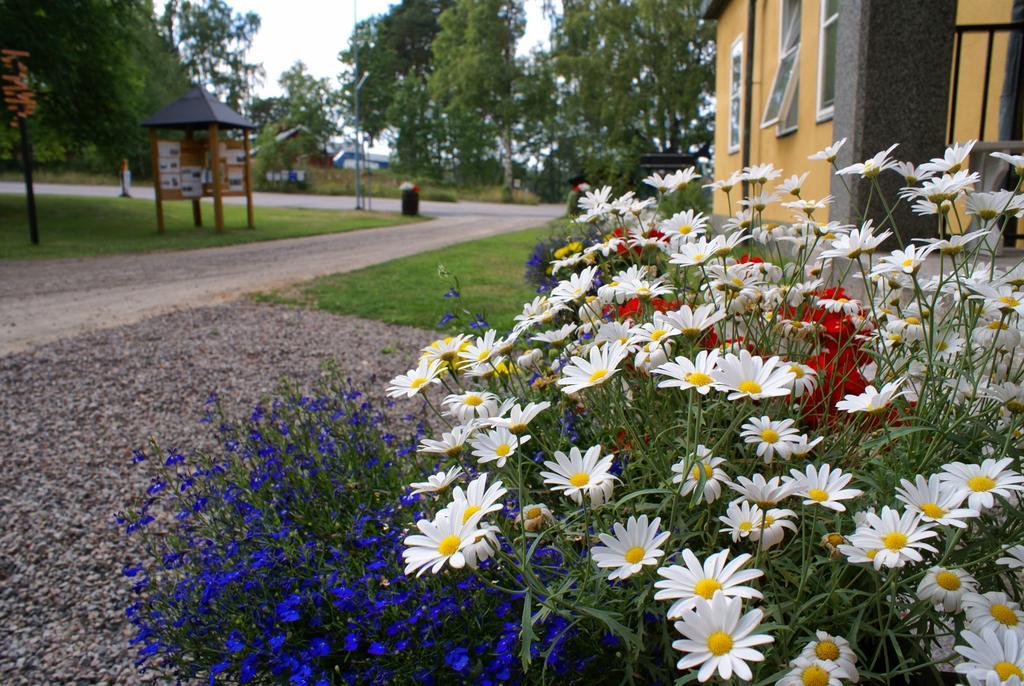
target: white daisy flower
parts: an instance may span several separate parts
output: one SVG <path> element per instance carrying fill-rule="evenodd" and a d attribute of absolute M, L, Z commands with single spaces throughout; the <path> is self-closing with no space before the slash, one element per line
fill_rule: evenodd
<path fill-rule="evenodd" d="M 493 393 L 485 391 L 470 391 L 462 394 L 451 394 L 445 397 L 442 403 L 447 415 L 455 418 L 460 422 L 465 423 L 477 418 L 487 418 L 495 416 L 498 410 L 499 398 Z"/>
<path fill-rule="evenodd" d="M 823 150 L 817 152 L 809 156 L 808 159 L 813 160 L 823 160 L 830 163 L 834 162 L 837 156 L 839 151 L 847 141 L 846 136 L 830 145 L 826 146 Z"/>
<path fill-rule="evenodd" d="M 955 142 L 945 149 L 943 157 L 939 158 L 933 158 L 928 162 L 922 164 L 920 168 L 924 171 L 940 174 L 952 174 L 960 171 L 968 159 L 971 151 L 977 141 L 975 140 L 969 140 L 962 144 L 956 143 Z"/>
<path fill-rule="evenodd" d="M 800 458 L 808 456 L 811 452 L 813 448 L 823 441 L 823 437 L 819 436 L 811 440 L 807 434 L 801 434 L 798 439 L 793 441 L 790 447 L 793 456 Z"/>
<path fill-rule="evenodd" d="M 572 394 L 584 389 L 603 384 L 611 378 L 618 370 L 618 366 L 626 356 L 627 350 L 626 346 L 618 342 L 613 342 L 600 348 L 595 346 L 590 349 L 588 360 L 578 356 L 572 357 L 571 363 L 562 368 L 562 376 L 556 381 L 565 394 Z"/>
<path fill-rule="evenodd" d="M 725 526 L 724 533 L 728 533 L 734 542 L 738 541 L 749 536 L 760 527 L 765 515 L 758 506 L 744 500 L 737 500 L 729 503 L 726 514 L 718 518 Z"/>
<path fill-rule="evenodd" d="M 668 619 L 679 619 L 685 611 L 695 608 L 699 597 L 710 601 L 716 594 L 745 599 L 761 599 L 759 590 L 743 585 L 763 575 L 762 570 L 754 568 L 745 570 L 740 570 L 753 556 L 745 553 L 728 562 L 730 550 L 723 550 L 710 556 L 702 563 L 690 549 L 684 549 L 681 554 L 685 566 L 675 565 L 660 568 L 656 573 L 663 578 L 655 583 L 657 590 L 655 600 L 675 600 L 667 613 Z"/>
<path fill-rule="evenodd" d="M 695 310 L 688 305 L 684 305 L 676 310 L 666 313 L 666 320 L 684 335 L 693 338 L 699 337 L 705 332 L 727 316 L 726 312 L 721 311 L 713 304 L 698 305 Z"/>
<path fill-rule="evenodd" d="M 653 320 L 633 327 L 630 331 L 631 336 L 628 342 L 632 345 L 643 345 L 648 350 L 657 346 L 670 344 L 672 338 L 679 335 L 681 331 L 675 328 L 661 312 L 655 312 Z"/>
<path fill-rule="evenodd" d="M 692 240 L 698 236 L 704 234 L 709 220 L 701 211 L 687 210 L 675 214 L 659 224 L 659 231 L 668 236 L 671 243 L 675 244 Z"/>
<path fill-rule="evenodd" d="M 812 393 L 817 386 L 817 372 L 812 367 L 800 363 L 790 362 L 788 365 L 789 369 L 793 374 L 793 379 L 790 383 L 789 387 L 792 393 L 793 397 L 800 398 L 807 394 Z"/>
<path fill-rule="evenodd" d="M 861 394 L 847 394 L 843 400 L 836 402 L 836 409 L 850 413 L 861 412 L 872 414 L 885 410 L 894 399 L 906 393 L 898 390 L 905 380 L 901 379 L 894 382 L 884 384 L 880 390 L 869 384 Z"/>
<path fill-rule="evenodd" d="M 493 425 L 506 428 L 512 433 L 518 435 L 524 434 L 530 422 L 534 419 L 543 411 L 550 407 L 551 403 L 547 401 L 543 401 L 539 403 L 529 402 L 525 407 L 517 403 L 510 408 L 508 413 L 508 417 L 498 417 L 491 421 Z"/>
<path fill-rule="evenodd" d="M 980 633 L 987 629 L 998 631 L 1010 631 L 1024 636 L 1024 615 L 1019 604 L 1011 600 L 1004 592 L 990 592 L 982 594 L 968 592 L 962 597 L 961 601 L 969 627 L 973 632 Z"/>
<path fill-rule="evenodd" d="M 716 252 L 721 243 L 717 242 L 717 237 L 709 240 L 702 236 L 693 241 L 684 243 L 678 243 L 672 247 L 675 251 L 670 258 L 670 263 L 685 267 L 701 266 L 707 264 L 716 257 Z"/>
<path fill-rule="evenodd" d="M 763 520 L 759 522 L 760 527 L 750 532 L 750 539 L 755 542 L 759 542 L 761 547 L 765 549 L 772 547 L 782 542 L 786 530 L 793 531 L 797 530 L 796 524 L 788 519 L 796 516 L 794 510 L 773 508 L 765 511 Z"/>
<path fill-rule="evenodd" d="M 776 455 L 787 461 L 791 456 L 790 444 L 799 441 L 799 435 L 794 426 L 795 422 L 791 419 L 777 420 L 772 420 L 767 416 L 750 418 L 741 428 L 740 436 L 744 438 L 744 442 L 748 444 L 756 444 L 756 454 L 763 459 L 765 463 L 771 463 Z"/>
<path fill-rule="evenodd" d="M 954 489 L 944 484 L 940 475 L 933 474 L 927 480 L 921 475 L 916 475 L 914 484 L 906 479 L 901 479 L 900 486 L 896 488 L 896 498 L 907 505 L 908 510 L 921 514 L 923 521 L 966 529 L 967 523 L 962 520 L 978 517 L 980 512 L 973 509 L 960 507 L 966 495 L 960 494 Z"/>
<path fill-rule="evenodd" d="M 871 220 L 867 220 L 861 227 L 852 229 L 849 233 L 841 234 L 831 241 L 831 248 L 822 251 L 819 259 L 824 260 L 838 258 L 855 259 L 862 255 L 872 254 L 882 243 L 892 235 L 892 231 L 885 231 L 876 237 Z"/>
<path fill-rule="evenodd" d="M 963 631 L 960 638 L 968 644 L 965 646 L 959 645 L 954 648 L 965 660 L 955 666 L 956 673 L 966 674 L 973 684 L 998 685 L 1019 686 L 1024 680 L 1024 637 L 1015 632 L 999 632 L 990 629 L 979 632 Z"/>
<path fill-rule="evenodd" d="M 423 482 L 417 482 L 410 484 L 413 494 L 436 493 L 443 491 L 450 485 L 462 477 L 463 471 L 460 466 L 455 466 L 446 471 L 441 471 L 434 475 L 428 477 L 427 481 Z"/>
<path fill-rule="evenodd" d="M 876 550 L 872 560 L 875 569 L 901 567 L 909 562 L 914 563 L 923 561 L 921 551 L 936 553 L 936 548 L 922 541 L 936 536 L 937 532 L 931 530 L 932 525 L 921 521 L 920 515 L 912 511 L 905 512 L 901 515 L 897 510 L 884 506 L 880 514 L 866 513 L 864 517 L 865 523 L 856 530 L 850 539 L 854 545 L 866 550 Z"/>
<path fill-rule="evenodd" d="M 788 387 L 795 375 L 786 365 L 781 365 L 778 357 L 772 357 L 766 360 L 752 355 L 743 348 L 738 355 L 729 353 L 719 360 L 713 375 L 715 389 L 729 393 L 728 400 L 743 398 L 755 399 L 788 395 L 791 391 Z"/>
<path fill-rule="evenodd" d="M 497 332 L 493 330 L 487 330 L 483 337 L 478 337 L 472 342 L 467 345 L 464 350 L 460 350 L 458 354 L 460 358 L 466 360 L 471 363 L 483 364 L 491 360 L 497 353 L 503 342 L 500 338 L 496 341 Z"/>
<path fill-rule="evenodd" d="M 469 337 L 461 334 L 453 337 L 447 337 L 436 340 L 422 349 L 421 360 L 433 361 L 437 360 L 453 371 L 457 371 L 465 364 L 465 360 L 460 359 L 460 353 L 466 349 L 470 343 Z"/>
<path fill-rule="evenodd" d="M 966 593 L 974 593 L 977 588 L 977 583 L 974 577 L 962 570 L 958 569 L 938 567 L 931 567 L 918 585 L 917 592 L 919 598 L 930 603 L 948 613 L 960 611 L 962 599 Z"/>
<path fill-rule="evenodd" d="M 440 441 L 431 439 L 423 439 L 418 448 L 418 452 L 437 454 L 442 454 L 448 457 L 456 457 L 460 455 L 466 443 L 475 431 L 475 426 L 456 425 L 448 432 L 444 432 Z"/>
<path fill-rule="evenodd" d="M 742 168 L 742 176 L 748 181 L 755 184 L 764 184 L 771 180 L 777 178 L 782 175 L 782 170 L 776 169 L 772 163 L 765 163 L 761 164 L 756 164 Z"/>
<path fill-rule="evenodd" d="M 743 475 L 738 476 L 735 482 L 729 482 L 728 485 L 748 501 L 762 507 L 774 505 L 793 494 L 793 484 L 778 476 L 767 479 L 760 473 L 755 473 L 749 478 Z"/>
<path fill-rule="evenodd" d="M 791 670 L 776 682 L 776 686 L 841 686 L 849 677 L 845 670 L 835 662 L 828 662 L 803 656 L 799 656 L 790 663 Z"/>
<path fill-rule="evenodd" d="M 630 516 L 625 527 L 617 521 L 613 526 L 614 536 L 604 533 L 598 534 L 602 544 L 592 548 L 592 556 L 598 567 L 612 569 L 608 578 L 613 581 L 625 579 L 639 572 L 646 565 L 656 565 L 664 553 L 659 547 L 669 538 L 671 532 L 659 532 L 660 518 L 656 518 L 649 523 L 646 515 L 642 515 L 638 518 Z"/>
<path fill-rule="evenodd" d="M 553 301 L 558 302 L 577 301 L 585 297 L 592 287 L 598 270 L 597 266 L 590 266 L 577 273 L 572 274 L 569 278 L 560 282 L 551 292 L 549 298 Z"/>
<path fill-rule="evenodd" d="M 698 597 L 695 607 L 685 612 L 681 620 L 674 623 L 674 628 L 686 638 L 672 642 L 673 648 L 687 654 L 677 662 L 677 669 L 686 670 L 700 666 L 698 681 L 704 682 L 710 679 L 715 672 L 724 680 L 730 679 L 734 673 L 739 679 L 749 681 L 753 675 L 747 663 L 763 661 L 764 655 L 753 647 L 769 643 L 774 640 L 770 635 L 753 633 L 760 625 L 763 615 L 760 609 L 754 609 L 741 616 L 742 600 L 717 593 L 710 601 Z"/>
<path fill-rule="evenodd" d="M 463 520 L 467 521 L 473 516 L 480 512 L 482 518 L 491 513 L 502 510 L 505 506 L 499 500 L 508 493 L 501 481 L 497 480 L 488 487 L 486 474 L 481 474 L 470 482 L 464 492 L 460 486 L 456 486 L 453 490 L 453 502 L 463 504 Z"/>
<path fill-rule="evenodd" d="M 939 475 L 943 484 L 954 491 L 958 496 L 966 497 L 970 508 L 980 511 L 991 508 L 995 505 L 995 495 L 1008 499 L 1012 493 L 1024 491 L 1024 476 L 1006 468 L 1014 461 L 1009 457 L 997 460 L 992 458 L 985 459 L 980 465 L 957 462 L 945 465 Z"/>
<path fill-rule="evenodd" d="M 388 396 L 393 398 L 404 397 L 411 398 L 431 384 L 440 383 L 439 376 L 444 366 L 443 361 L 421 359 L 416 369 L 410 370 L 405 374 L 396 376 L 390 383 L 386 391 Z"/>
<path fill-rule="evenodd" d="M 468 563 L 464 550 L 486 534 L 477 527 L 482 516 L 479 512 L 464 519 L 465 504 L 453 503 L 450 507 L 438 512 L 433 521 L 422 519 L 417 522 L 417 527 L 422 534 L 407 536 L 403 542 L 406 547 L 403 551 L 403 558 L 406 563 L 404 573 L 408 575 L 414 572 L 419 576 L 428 569 L 434 574 L 438 573 L 446 563 L 454 569 L 460 569 Z"/>
<path fill-rule="evenodd" d="M 681 356 L 675 358 L 673 362 L 668 362 L 657 367 L 652 370 L 653 374 L 669 377 L 658 383 L 658 388 L 677 388 L 685 390 L 692 388 L 702 395 L 707 395 L 712 388 L 713 379 L 712 375 L 720 355 L 718 349 L 699 351 L 693 361 Z"/>
<path fill-rule="evenodd" d="M 839 666 L 845 671 L 852 682 L 858 682 L 859 674 L 855 665 L 857 661 L 857 656 L 847 640 L 840 636 L 831 635 L 824 631 L 818 629 L 815 633 L 816 638 L 808 643 L 800 653 L 800 657 L 817 660 L 829 664 L 835 664 Z"/>
<path fill-rule="evenodd" d="M 498 468 L 503 468 L 508 460 L 518 449 L 521 445 L 529 441 L 531 437 L 527 435 L 518 436 L 505 427 L 498 427 L 476 437 L 470 444 L 473 448 L 472 455 L 476 457 L 481 465 L 490 462 L 496 462 Z"/>
<path fill-rule="evenodd" d="M 921 247 L 917 245 L 909 245 L 902 249 L 893 250 L 889 255 L 883 256 L 871 271 L 871 276 L 880 276 L 888 274 L 899 274 L 912 275 L 918 272 L 931 250 L 929 247 Z"/>
<path fill-rule="evenodd" d="M 818 505 L 839 512 L 843 512 L 847 509 L 840 501 L 858 497 L 863 494 L 862 490 L 845 488 L 852 481 L 853 475 L 845 473 L 839 468 L 832 468 L 826 463 L 816 469 L 813 465 L 807 465 L 804 472 L 793 469 L 791 473 L 793 489 L 793 495 L 804 497 L 803 504 L 808 505 Z"/>
<path fill-rule="evenodd" d="M 559 451 L 554 452 L 555 461 L 545 461 L 544 465 L 549 471 L 542 471 L 541 475 L 544 479 L 544 483 L 550 485 L 553 490 L 562 492 L 578 504 L 582 504 L 583 494 L 589 494 L 593 507 L 600 505 L 611 497 L 616 477 L 610 473 L 614 455 L 601 456 L 601 445 L 596 445 L 587 449 L 584 455 L 575 445 L 571 447 L 568 455 Z"/>
<path fill-rule="evenodd" d="M 728 474 L 719 466 L 727 462 L 723 457 L 712 456 L 711 450 L 701 444 L 697 444 L 694 455 L 689 459 L 685 457 L 671 467 L 673 474 L 672 483 L 682 483 L 680 495 L 687 495 L 703 483 L 702 493 L 705 502 L 709 504 L 718 499 L 721 495 L 723 483 L 728 483 Z"/>
<path fill-rule="evenodd" d="M 542 332 L 536 335 L 532 336 L 530 340 L 549 344 L 555 346 L 562 345 L 567 342 L 569 338 L 577 329 L 577 325 L 569 323 L 564 325 L 557 329 L 549 331 Z"/>
<path fill-rule="evenodd" d="M 1012 569 L 1024 569 L 1024 545 L 1016 545 L 1003 548 L 1008 557 L 1003 557 L 996 560 L 997 564 L 1004 565 Z"/>
<path fill-rule="evenodd" d="M 899 144 L 894 144 L 887 149 L 860 163 L 856 163 L 835 171 L 837 175 L 847 175 L 856 174 L 865 179 L 877 177 L 880 172 L 893 167 L 897 163 L 888 156 Z"/>
<path fill-rule="evenodd" d="M 805 172 L 799 176 L 793 175 L 785 180 L 776 187 L 775 191 L 780 194 L 787 194 L 795 197 L 799 197 L 804 183 L 809 175 L 809 172 Z"/>

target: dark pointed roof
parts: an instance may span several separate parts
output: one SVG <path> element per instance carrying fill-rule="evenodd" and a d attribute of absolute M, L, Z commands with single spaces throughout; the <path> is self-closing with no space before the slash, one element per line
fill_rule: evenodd
<path fill-rule="evenodd" d="M 169 128 L 173 129 L 216 124 L 221 128 L 230 128 L 253 129 L 257 128 L 253 122 L 230 108 L 201 87 L 196 87 L 142 122 L 142 126 L 157 128 Z"/>

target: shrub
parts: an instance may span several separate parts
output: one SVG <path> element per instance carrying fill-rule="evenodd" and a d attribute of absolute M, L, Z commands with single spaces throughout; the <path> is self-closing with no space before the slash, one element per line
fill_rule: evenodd
<path fill-rule="evenodd" d="M 201 676 L 213 682 L 302 684 L 467 683 L 515 683 L 522 677 L 516 646 L 522 602 L 497 591 L 480 578 L 405 577 L 400 553 L 405 520 L 422 515 L 423 502 L 405 487 L 413 462 L 426 469 L 430 464 L 416 458 L 414 447 L 425 428 L 418 423 L 405 438 L 389 433 L 386 418 L 334 374 L 312 397 L 284 388 L 279 398 L 255 409 L 245 421 L 227 421 L 211 398 L 209 420 L 219 448 L 187 455 L 154 447 L 134 455 L 134 461 L 160 464 L 160 476 L 154 480 L 141 507 L 118 519 L 130 534 L 143 537 L 148 556 L 123 570 L 141 596 L 127 611 L 137 630 L 138 662 L 187 681 Z M 534 657 L 542 659 L 547 650 L 550 670 L 564 672 L 574 668 L 560 652 L 568 623 L 558 619 L 541 628 L 544 640 L 534 645 Z"/>

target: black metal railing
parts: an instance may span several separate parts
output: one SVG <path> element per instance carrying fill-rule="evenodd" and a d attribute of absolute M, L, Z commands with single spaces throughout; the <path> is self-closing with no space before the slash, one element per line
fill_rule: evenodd
<path fill-rule="evenodd" d="M 958 92 L 959 88 L 961 56 L 963 48 L 964 35 L 982 33 L 987 34 L 987 40 L 979 127 L 977 139 L 984 140 L 987 110 L 991 83 L 992 59 L 995 34 L 1000 33 L 1024 32 L 1024 21 L 1000 23 L 961 25 L 955 26 L 954 52 L 949 119 L 947 134 L 947 143 L 952 143 L 955 129 Z M 1017 132 L 1018 139 L 1021 134 Z M 1013 121 L 1018 121 L 1016 116 Z"/>

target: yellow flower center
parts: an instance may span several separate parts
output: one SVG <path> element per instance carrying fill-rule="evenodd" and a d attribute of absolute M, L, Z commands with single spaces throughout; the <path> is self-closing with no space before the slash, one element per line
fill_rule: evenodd
<path fill-rule="evenodd" d="M 962 586 L 959 578 L 955 573 L 944 570 L 935 574 L 935 580 L 938 585 L 945 590 L 949 591 L 953 591 L 957 590 Z"/>
<path fill-rule="evenodd" d="M 537 507 L 532 507 L 526 510 L 525 514 L 527 519 L 533 519 L 537 518 L 541 516 L 542 512 L 541 508 Z"/>
<path fill-rule="evenodd" d="M 812 665 L 801 671 L 801 683 L 805 686 L 827 686 L 829 679 L 829 675 L 827 671 L 816 665 Z"/>
<path fill-rule="evenodd" d="M 720 656 L 729 652 L 733 646 L 733 639 L 728 633 L 721 631 L 717 631 L 710 634 L 707 639 L 707 646 L 709 651 L 715 656 Z"/>
<path fill-rule="evenodd" d="M 438 545 L 438 551 L 441 555 L 448 556 L 452 555 L 458 550 L 462 540 L 457 535 L 450 535 L 442 539 Z"/>
<path fill-rule="evenodd" d="M 624 556 L 625 560 L 631 564 L 639 563 L 645 556 L 646 552 L 644 548 L 640 546 L 634 546 L 626 551 Z"/>
<path fill-rule="evenodd" d="M 694 593 L 702 598 L 710 600 L 718 590 L 721 590 L 722 586 L 715 578 L 703 578 L 694 585 Z"/>
<path fill-rule="evenodd" d="M 476 512 L 480 511 L 481 507 L 477 505 L 471 505 L 464 510 L 463 521 L 464 525 Z"/>
<path fill-rule="evenodd" d="M 921 323 L 920 319 L 912 315 L 905 317 L 905 322 L 909 325 L 918 325 Z"/>
<path fill-rule="evenodd" d="M 583 472 L 579 472 L 572 475 L 569 479 L 570 484 L 575 487 L 579 488 L 588 484 L 590 480 L 589 474 Z"/>
<path fill-rule="evenodd" d="M 608 374 L 608 371 L 603 369 L 598 369 L 591 374 L 589 378 L 589 382 L 593 383 L 597 382 L 603 378 Z"/>
<path fill-rule="evenodd" d="M 693 261 L 701 261 L 705 259 L 706 255 L 703 253 L 695 253 L 692 257 Z"/>
<path fill-rule="evenodd" d="M 778 432 L 770 428 L 765 428 L 760 434 L 761 439 L 765 442 L 773 444 L 779 440 L 779 436 Z"/>
<path fill-rule="evenodd" d="M 704 386 L 709 384 L 712 382 L 712 378 L 708 375 L 704 373 L 695 371 L 688 374 L 685 378 L 686 382 L 695 386 Z"/>
<path fill-rule="evenodd" d="M 993 666 L 994 671 L 998 674 L 1000 680 L 1004 682 L 1010 679 L 1011 676 L 1015 676 L 1024 681 L 1024 672 L 1015 664 L 1005 661 L 998 661 Z"/>
<path fill-rule="evenodd" d="M 817 643 L 815 649 L 815 654 L 819 659 L 826 660 L 838 660 L 840 653 L 838 645 L 832 641 L 825 640 Z"/>
<path fill-rule="evenodd" d="M 801 366 L 797 364 L 792 364 L 794 365 L 790 365 L 790 371 L 794 374 L 797 379 L 803 378 L 805 374 L 804 370 Z"/>
<path fill-rule="evenodd" d="M 511 450 L 510 446 L 506 444 L 500 444 L 495 450 L 495 454 L 499 457 L 505 457 L 510 454 Z"/>
<path fill-rule="evenodd" d="M 933 503 L 925 503 L 920 506 L 922 513 L 928 517 L 936 519 L 944 517 L 947 512 L 945 509 Z"/>
<path fill-rule="evenodd" d="M 829 498 L 828 492 L 822 489 L 814 488 L 808 490 L 808 495 L 810 499 L 819 502 L 827 501 Z"/>
<path fill-rule="evenodd" d="M 893 531 L 889 533 L 882 539 L 883 543 L 888 550 L 895 552 L 900 550 L 907 545 L 908 539 L 906 535 L 898 531 Z"/>
<path fill-rule="evenodd" d="M 873 560 L 877 554 L 878 550 L 876 549 L 869 549 L 865 551 L 865 555 L 869 560 Z"/>
<path fill-rule="evenodd" d="M 1011 296 L 1000 296 L 999 301 L 1011 308 L 1015 308 L 1020 305 L 1020 301 L 1015 298 Z"/>
<path fill-rule="evenodd" d="M 755 381 L 747 380 L 739 383 L 737 387 L 740 392 L 751 394 L 760 394 L 762 390 L 762 386 Z"/>
<path fill-rule="evenodd" d="M 987 476 L 982 475 L 970 478 L 967 482 L 968 487 L 973 491 L 978 492 L 983 492 L 988 491 L 995 487 L 996 483 L 993 479 Z"/>
<path fill-rule="evenodd" d="M 661 338 L 667 334 L 667 330 L 661 329 L 656 329 L 651 332 L 650 336 L 653 341 L 657 341 Z"/>
<path fill-rule="evenodd" d="M 483 400 L 480 396 L 476 395 L 468 395 L 464 400 L 464 405 L 474 406 L 478 406 L 482 404 Z"/>
<path fill-rule="evenodd" d="M 1016 626 L 1019 622 L 1017 615 L 1011 608 L 1006 605 L 1000 604 L 993 604 L 990 608 L 990 614 L 996 621 L 1005 626 Z"/>
<path fill-rule="evenodd" d="M 421 387 L 429 381 L 426 377 L 415 377 L 410 383 L 410 388 L 417 389 Z"/>
<path fill-rule="evenodd" d="M 743 521 L 738 524 L 738 528 L 740 531 L 749 532 L 752 528 L 752 522 L 748 521 Z"/>
<path fill-rule="evenodd" d="M 491 352 L 490 350 L 482 350 L 477 357 L 477 361 L 484 361 L 490 356 Z"/>
<path fill-rule="evenodd" d="M 702 467 L 706 479 L 710 479 L 713 474 L 713 470 L 711 466 L 707 464 L 700 464 L 702 465 L 695 466 L 692 471 L 692 477 L 695 481 L 700 479 L 700 473 Z"/>
<path fill-rule="evenodd" d="M 901 263 L 902 267 L 907 268 L 911 268 L 913 265 L 913 260 L 908 258 L 908 259 L 903 260 Z"/>
<path fill-rule="evenodd" d="M 832 533 L 827 535 L 827 540 L 830 545 L 837 546 L 843 543 L 845 539 L 841 534 L 836 533 Z"/>
<path fill-rule="evenodd" d="M 985 326 L 990 330 L 1008 330 L 1009 326 L 1007 324 L 997 320 L 990 322 Z"/>

